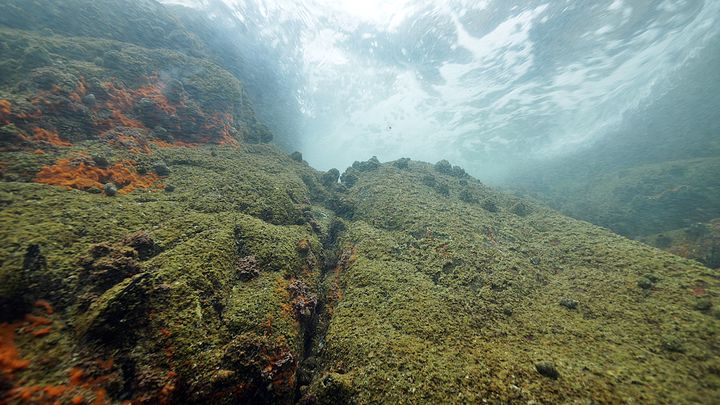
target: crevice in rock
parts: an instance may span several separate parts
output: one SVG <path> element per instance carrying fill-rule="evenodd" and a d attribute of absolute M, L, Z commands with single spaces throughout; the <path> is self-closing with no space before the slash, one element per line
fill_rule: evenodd
<path fill-rule="evenodd" d="M 316 376 L 318 369 L 316 358 L 324 340 L 332 315 L 329 308 L 337 303 L 337 298 L 329 277 L 333 276 L 339 267 L 347 267 L 349 262 L 346 257 L 348 255 L 340 244 L 341 236 L 345 230 L 345 226 L 342 220 L 336 218 L 331 222 L 323 241 L 323 263 L 317 289 L 317 303 L 311 316 L 304 325 L 303 338 L 303 348 L 301 358 L 299 359 L 294 398 L 294 403 L 302 403 L 304 398 L 303 387 L 309 386 Z"/>

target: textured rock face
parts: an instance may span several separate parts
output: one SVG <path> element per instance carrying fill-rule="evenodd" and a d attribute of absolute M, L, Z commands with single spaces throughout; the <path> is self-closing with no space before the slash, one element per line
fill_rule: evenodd
<path fill-rule="evenodd" d="M 354 215 L 344 236 L 345 243 L 353 246 L 353 262 L 336 276 L 343 296 L 333 307 L 333 315 L 323 341 L 321 367 L 309 391 L 318 399 L 329 403 L 346 395 L 361 403 L 381 401 L 442 402 L 450 398 L 468 401 L 556 403 L 590 398 L 606 402 L 702 402 L 718 393 L 717 340 L 720 313 L 716 311 L 718 282 L 714 271 L 621 237 L 600 228 L 564 217 L 540 206 L 494 192 L 474 180 L 435 175 L 438 181 L 448 185 L 448 195 L 441 195 L 423 180 L 434 167 L 412 161 L 409 169 L 400 170 L 387 164 L 376 170 L 358 173 L 358 180 L 346 193 L 354 203 Z M 462 198 L 466 191 L 478 196 L 477 203 Z M 484 209 L 483 200 L 495 201 L 495 210 Z"/>
<path fill-rule="evenodd" d="M 448 190 L 442 195 L 422 180 L 435 170 L 432 165 L 410 161 L 401 168 L 389 162 L 358 173 L 354 186 L 323 185 L 323 174 L 269 146 L 250 146 L 156 148 L 153 155 L 167 164 L 175 192 L 140 190 L 112 197 L 29 182 L 0 183 L 3 198 L 0 301 L 4 308 L 2 348 L 14 348 L 3 378 L 6 398 L 20 403 L 23 394 L 36 401 L 50 398 L 43 389 L 61 384 L 64 390 L 51 399 L 103 398 L 107 400 L 225 402 L 443 402 L 461 397 L 466 400 L 561 402 L 589 398 L 601 401 L 693 402 L 717 394 L 718 280 L 710 270 L 528 202 L 492 191 L 472 178 L 433 174 Z M 494 212 L 482 207 L 485 199 L 495 201 Z M 479 198 L 469 201 L 462 197 L 466 191 Z"/>
<path fill-rule="evenodd" d="M 0 100 L 0 402 L 271 403 L 326 403 L 569 402 L 573 401 L 675 403 L 708 401 L 720 392 L 718 278 L 711 270 L 574 220 L 527 201 L 492 191 L 447 162 L 435 166 L 406 159 L 384 164 L 373 158 L 345 171 L 316 172 L 298 157 L 263 144 L 270 136 L 256 120 L 238 82 L 217 66 L 175 51 L 146 49 L 141 36 L 110 35 L 111 39 L 63 38 L 1 27 Z M 16 19 L 31 17 L 19 2 L 11 2 Z M 13 28 L 40 28 L 39 16 Z M 91 26 L 68 33 L 101 36 Z M 172 65 L 172 78 L 163 74 Z"/>

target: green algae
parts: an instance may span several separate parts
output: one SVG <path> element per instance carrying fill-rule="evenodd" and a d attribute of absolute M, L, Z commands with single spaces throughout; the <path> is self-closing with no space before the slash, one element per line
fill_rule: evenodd
<path fill-rule="evenodd" d="M 61 312 L 67 327 L 61 335 L 72 348 L 73 335 L 99 345 L 95 355 L 106 353 L 125 367 L 142 368 L 132 384 L 142 384 L 143 390 L 131 384 L 133 376 L 124 384 L 148 395 L 151 388 L 160 391 L 165 380 L 156 376 L 172 369 L 194 395 L 209 395 L 207 383 L 215 378 L 216 369 L 228 367 L 221 363 L 228 344 L 240 334 L 263 337 L 263 351 L 291 352 L 295 368 L 304 350 L 304 328 L 294 313 L 287 288 L 291 279 L 301 279 L 313 291 L 318 283 L 323 252 L 320 241 L 309 225 L 301 223 L 299 213 L 309 209 L 309 194 L 300 176 L 320 176 L 303 164 L 288 165 L 290 159 L 268 147 L 253 146 L 246 148 L 182 148 L 157 150 L 152 159 L 162 158 L 171 171 L 166 180 L 177 186 L 173 193 L 140 191 L 114 197 L 29 183 L 2 182 L 3 210 L 0 216 L 3 244 L 0 254 L 3 304 L 12 306 L 38 298 L 48 298 Z M 160 253 L 140 263 L 142 272 L 117 284 L 94 299 L 87 311 L 81 309 L 74 292 L 86 284 L 80 264 L 93 245 L 99 242 L 116 243 L 126 235 L 145 229 L 157 244 Z M 266 400 L 289 401 L 295 393 L 291 378 L 279 382 L 276 392 L 253 386 L 272 359 L 258 355 L 254 370 L 235 370 L 231 380 L 236 387 L 247 385 L 246 398 L 261 394 Z M 28 245 L 38 244 L 47 262 L 41 285 L 28 285 L 22 266 Z M 245 255 L 257 255 L 261 269 L 259 277 L 244 283 L 238 279 L 236 261 Z M 54 367 L 59 370 L 73 366 L 67 357 Z M 210 190 L 229 197 L 212 202 Z M 280 199 L 279 195 L 296 195 L 300 202 Z M 35 373 L 33 383 L 51 382 Z M 172 359 L 156 355 L 172 348 Z M 25 353 L 34 363 L 39 353 Z M 308 244 L 308 250 L 298 248 L 301 240 Z M 33 160 L 37 155 L 27 154 L 24 159 Z"/>
<path fill-rule="evenodd" d="M 684 237 L 683 232 L 695 223 L 709 224 L 720 215 L 716 202 L 720 196 L 720 188 L 716 174 L 720 168 L 720 161 L 715 157 L 700 157 L 677 160 L 671 160 L 622 168 L 602 167 L 591 170 L 582 163 L 573 174 L 540 170 L 544 177 L 552 180 L 552 184 L 547 184 L 543 181 L 527 181 L 536 177 L 529 175 L 521 193 L 535 198 L 568 215 L 609 228 L 618 233 L 637 239 L 687 258 L 691 258 L 711 267 L 718 267 L 713 249 L 717 250 L 717 242 L 708 238 L 693 239 Z"/>
<path fill-rule="evenodd" d="M 27 288 L 22 277 L 23 259 L 29 244 L 39 244 L 47 261 L 47 286 L 33 286 L 34 298 L 48 298 L 59 307 L 66 327 L 56 338 L 68 353 L 76 336 L 92 341 L 97 353 L 111 353 L 119 364 L 131 364 L 139 371 L 124 385 L 150 396 L 148 385 L 159 391 L 167 380 L 157 376 L 171 369 L 191 397 L 200 401 L 220 392 L 234 392 L 236 398 L 286 402 L 296 398 L 357 402 L 534 401 L 549 402 L 586 398 L 602 401 L 693 402 L 716 393 L 720 385 L 716 373 L 718 319 L 711 314 L 717 297 L 717 281 L 710 270 L 582 222 L 563 217 L 539 205 L 495 192 L 475 180 L 434 174 L 448 185 L 448 196 L 440 196 L 422 181 L 433 167 L 413 161 L 404 170 L 388 164 L 360 173 L 354 187 L 329 192 L 320 186 L 321 174 L 267 146 L 157 149 L 151 158 L 167 163 L 170 175 L 164 180 L 177 186 L 172 193 L 140 191 L 113 197 L 22 182 L 2 182 L 2 280 L 4 300 Z M 71 293 L 84 284 L 79 262 L 98 241 L 116 243 L 139 229 L 149 232 L 160 252 L 141 263 L 142 272 L 106 290 L 81 314 Z M 320 302 L 315 320 L 304 319 L 294 311 L 289 285 L 298 278 Z M 257 257 L 260 275 L 246 281 L 239 279 L 236 260 L 251 255 Z M 353 206 L 352 220 L 337 221 L 324 203 L 342 197 Z M 554 381 L 535 371 L 535 363 L 553 362 L 560 376 Z M 297 382 L 295 375 L 309 357 L 315 365 L 309 381 Z M 66 357 L 47 375 L 58 375 L 72 363 Z M 39 371 L 28 371 L 28 381 L 49 382 Z M 564 298 L 578 303 L 573 312 L 559 304 Z M 494 200 L 497 210 L 488 212 L 479 201 Z M 704 309 L 698 310 L 697 287 L 702 287 Z M 479 198 L 468 202 L 461 194 L 469 189 Z M 649 289 L 637 287 L 640 279 L 649 279 Z M 30 348 L 25 357 L 40 356 Z M 256 385 L 265 380 L 272 390 Z M 321 193 L 314 196 L 307 184 Z"/>
<path fill-rule="evenodd" d="M 560 402 L 591 398 L 603 402 L 701 402 L 717 393 L 719 380 L 712 372 L 717 354 L 717 320 L 694 309 L 693 286 L 701 284 L 710 301 L 717 299 L 717 279 L 709 270 L 590 225 L 564 217 L 536 205 L 522 216 L 516 215 L 518 200 L 491 191 L 479 184 L 468 182 L 480 196 L 497 201 L 498 211 L 491 212 L 461 198 L 462 185 L 449 177 L 440 179 L 450 185 L 449 198 L 440 198 L 422 181 L 430 167 L 412 163 L 413 172 L 404 174 L 389 165 L 361 175 L 348 194 L 358 202 L 345 241 L 354 245 L 357 260 L 340 276 L 344 296 L 335 310 L 322 347 L 323 372 L 330 376 L 343 375 L 342 389 L 319 378 L 311 387 L 317 399 L 331 403 L 344 394 L 359 403 L 379 402 L 514 401 Z M 561 374 L 555 383 L 535 371 L 535 363 L 552 360 Z M 637 279 L 652 273 L 656 282 L 648 294 L 636 286 Z M 578 302 L 576 311 L 569 311 L 558 303 L 567 297 Z"/>
<path fill-rule="evenodd" d="M 21 357 L 32 362 L 11 381 L 0 380 L 0 400 L 14 400 L 7 388 L 66 384 L 69 371 L 78 368 L 93 379 L 75 391 L 91 398 L 103 387 L 112 401 L 200 403 L 481 403 L 545 403 L 584 402 L 703 403 L 720 392 L 718 278 L 712 270 L 564 216 L 536 203 L 494 191 L 444 160 L 434 165 L 403 159 L 382 165 L 376 158 L 356 163 L 338 178 L 339 171 L 316 172 L 296 153 L 289 156 L 269 144 L 270 133 L 258 122 L 243 86 L 231 74 L 205 59 L 194 39 L 152 2 L 101 1 L 71 15 L 81 2 L 65 2 L 65 6 L 46 1 L 10 2 L 0 30 L 0 98 L 11 101 L 13 113 L 28 114 L 0 127 L 2 145 L 0 173 L 0 322 L 14 322 Z M 671 213 L 674 222 L 689 218 L 674 211 L 674 193 L 663 193 L 673 181 L 687 182 L 714 167 L 713 160 L 689 161 L 687 171 L 657 166 L 610 174 L 592 194 L 588 217 L 622 232 L 624 217 L 651 206 Z M 148 173 L 161 166 L 164 191 L 141 189 L 113 196 L 32 183 L 41 167 L 82 155 L 99 166 L 131 159 L 139 172 Z M 176 130 L 151 125 L 141 128 L 94 125 L 109 112 L 97 110 L 103 82 L 128 90 L 151 83 L 160 77 L 168 100 L 187 100 L 188 108 L 175 118 Z M 235 115 L 234 127 L 227 132 L 239 145 L 222 147 L 194 122 L 225 111 Z M 39 145 L 20 139 L 34 125 L 57 129 L 73 146 Z M 50 300 L 56 312 L 45 313 L 52 331 L 36 338 L 26 313 L 38 314 L 37 299 Z M 158 247 L 144 257 L 125 240 L 141 231 Z M 631 205 L 627 212 L 607 212 L 609 195 Z M 38 94 L 61 108 L 35 115 Z M 152 123 L 141 111 L 152 104 L 138 99 L 129 116 Z M 86 99 L 73 96 L 82 80 L 99 95 Z M 143 145 L 149 140 L 193 142 L 186 147 Z M 676 195 L 693 199 L 697 182 Z M 95 258 L 99 245 L 116 253 Z M 99 269 L 113 273 L 101 280 L 91 272 Z M 96 24 L 85 24 L 94 13 L 102 19 Z M 132 135 L 134 143 L 110 143 Z M 639 188 L 642 198 L 630 195 Z"/>

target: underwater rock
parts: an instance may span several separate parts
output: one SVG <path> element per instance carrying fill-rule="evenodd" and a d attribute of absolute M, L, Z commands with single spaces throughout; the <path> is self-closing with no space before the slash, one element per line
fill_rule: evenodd
<path fill-rule="evenodd" d="M 294 390 L 295 374 L 297 366 L 297 360 L 284 341 L 264 336 L 258 336 L 251 333 L 244 333 L 236 337 L 224 347 L 222 358 L 223 368 L 232 373 L 225 372 L 223 378 L 215 381 L 215 385 L 211 389 L 211 393 L 221 393 L 226 392 L 235 403 L 290 403 Z M 201 398 L 197 398 L 195 403 L 204 402 Z"/>
<path fill-rule="evenodd" d="M 25 273 L 32 272 L 32 273 L 39 272 L 47 268 L 47 261 L 41 251 L 41 246 L 38 244 L 31 244 L 27 249 L 23 261 L 23 270 Z"/>
<path fill-rule="evenodd" d="M 435 176 L 432 175 L 432 174 L 428 174 L 423 176 L 421 182 L 425 185 L 429 187 L 434 188 L 437 182 Z"/>
<path fill-rule="evenodd" d="M 450 164 L 447 160 L 443 159 L 434 164 L 434 170 L 441 174 L 447 175 L 455 177 L 462 179 L 468 176 L 464 169 L 459 166 L 454 166 Z"/>
<path fill-rule="evenodd" d="M 535 368 L 537 372 L 546 377 L 553 379 L 558 379 L 560 375 L 554 363 L 547 361 L 542 361 L 535 364 Z"/>
<path fill-rule="evenodd" d="M 138 261 L 138 252 L 131 247 L 120 244 L 99 243 L 91 246 L 88 254 L 80 259 L 80 265 L 83 269 L 82 279 L 82 283 L 95 292 L 101 292 L 106 290 L 125 279 L 141 272 L 140 265 Z"/>
<path fill-rule="evenodd" d="M 308 254 L 311 250 L 311 246 L 309 240 L 307 239 L 302 239 L 297 243 L 297 248 L 298 252 L 304 255 Z"/>
<path fill-rule="evenodd" d="M 441 174 L 452 175 L 453 171 L 452 166 L 447 160 L 444 159 L 439 161 L 434 165 L 435 172 L 436 171 Z"/>
<path fill-rule="evenodd" d="M 112 183 L 108 183 L 104 184 L 103 189 L 104 193 L 108 196 L 115 196 L 117 193 L 117 187 Z"/>
<path fill-rule="evenodd" d="M 86 95 L 82 98 L 82 103 L 91 108 L 95 106 L 97 102 L 96 96 L 91 93 Z"/>
<path fill-rule="evenodd" d="M 425 174 L 421 180 L 423 184 L 431 188 L 435 191 L 441 195 L 446 196 L 450 196 L 450 189 L 448 184 L 443 181 L 438 181 L 434 175 L 430 174 Z"/>
<path fill-rule="evenodd" d="M 459 197 L 461 201 L 463 201 L 467 203 L 475 203 L 479 202 L 479 198 L 470 190 L 466 188 L 462 190 L 461 190 L 458 196 Z"/>
<path fill-rule="evenodd" d="M 167 165 L 163 162 L 157 162 L 153 167 L 154 172 L 158 175 L 161 176 L 167 176 L 170 174 L 170 170 Z"/>
<path fill-rule="evenodd" d="M 152 134 L 159 139 L 169 142 L 173 142 L 175 138 L 171 135 L 167 129 L 161 126 L 155 126 L 152 131 Z"/>
<path fill-rule="evenodd" d="M 672 245 L 673 241 L 674 240 L 670 237 L 664 234 L 660 234 L 656 236 L 656 237 L 654 245 L 662 249 L 664 249 L 668 248 Z"/>
<path fill-rule="evenodd" d="M 349 170 L 351 169 L 347 169 L 342 175 L 340 179 L 341 183 L 345 186 L 349 188 L 353 186 L 357 181 L 358 180 L 358 176 L 354 173 Z"/>
<path fill-rule="evenodd" d="M 248 131 L 244 131 L 243 141 L 251 144 L 268 143 L 273 140 L 273 136 L 272 132 L 268 129 L 264 125 L 257 123 L 252 130 Z M 237 128 L 232 128 L 231 131 L 237 131 Z"/>
<path fill-rule="evenodd" d="M 458 166 L 453 166 L 450 175 L 451 175 L 458 178 L 464 178 L 468 176 L 464 169 L 462 167 Z"/>
<path fill-rule="evenodd" d="M 287 289 L 290 294 L 291 302 L 295 315 L 298 320 L 307 321 L 312 317 L 318 302 L 316 295 L 310 292 L 306 284 L 301 279 L 295 279 L 288 285 Z"/>
<path fill-rule="evenodd" d="M 487 211 L 490 212 L 495 213 L 499 211 L 499 209 L 495 201 L 491 199 L 487 199 L 482 202 L 481 207 Z"/>
<path fill-rule="evenodd" d="M 138 340 L 138 334 L 148 322 L 146 315 L 147 301 L 147 290 L 150 283 L 149 273 L 141 273 L 133 276 L 116 285 L 102 294 L 88 309 L 81 317 L 77 326 L 80 335 L 104 344 L 117 347 L 131 346 Z"/>
<path fill-rule="evenodd" d="M 438 182 L 435 186 L 434 188 L 436 192 L 444 196 L 449 196 L 450 192 L 449 185 L 446 183 L 442 182 Z"/>
<path fill-rule="evenodd" d="M 409 166 L 409 162 L 412 160 L 408 158 L 400 158 L 393 163 L 393 165 L 399 169 L 407 169 Z"/>
<path fill-rule="evenodd" d="M 83 367 L 87 378 L 69 390 L 68 397 L 95 383 L 82 398 L 89 403 L 96 399 L 93 390 L 107 389 L 107 403 L 386 403 L 508 402 L 567 403 L 587 401 L 618 403 L 639 397 L 646 403 L 684 403 L 716 397 L 717 351 L 711 332 L 718 329 L 717 280 L 706 269 L 540 207 L 526 218 L 532 204 L 482 186 L 458 166 L 411 163 L 407 157 L 383 166 L 375 157 L 344 172 L 321 173 L 272 145 L 237 145 L 236 140 L 263 141 L 269 134 L 255 118 L 245 87 L 213 61 L 185 57 L 194 50 L 144 49 L 133 44 L 91 38 L 94 31 L 112 37 L 123 34 L 87 17 L 113 7 L 123 12 L 137 4 L 163 8 L 158 2 L 63 2 L 14 0 L 11 9 L 47 4 L 48 14 L 22 13 L 29 22 L 51 21 L 59 34 L 74 27 L 46 15 L 75 8 L 82 17 L 72 38 L 1 29 L 0 51 L 15 60 L 2 61 L 0 120 L 3 147 L 1 177 L 17 181 L 1 183 L 2 229 L 8 243 L 0 244 L 0 303 L 31 294 L 57 304 L 52 334 L 37 340 L 20 327 L 17 339 L 18 352 L 33 364 L 11 383 L 31 387 L 63 383 L 70 367 Z M 70 186 L 93 180 L 91 189 L 99 193 L 111 181 L 122 195 L 133 187 L 162 189 L 152 164 L 161 160 L 178 172 L 175 194 L 139 193 L 122 198 L 103 198 L 44 185 Z M 171 37 L 179 44 L 197 39 L 167 21 L 142 15 L 129 24 L 147 45 Z M 674 330 L 688 341 L 688 357 L 662 351 L 657 332 Z M 638 298 L 637 269 L 662 276 L 662 285 L 651 296 Z M 59 132 L 72 147 L 24 141 L 35 127 Z M 20 69 L 26 48 L 41 46 L 49 52 L 49 66 Z M 622 378 L 581 372 L 582 365 L 600 363 L 622 367 Z M 62 181 L 28 184 L 22 174 L 53 171 Z M 583 320 L 555 302 L 565 294 L 582 294 L 568 308 L 582 309 Z M 98 361 L 111 363 L 113 379 L 97 369 Z M 562 365 L 569 365 L 562 384 L 552 383 Z M 628 353 L 642 353 L 644 361 L 629 361 Z M 488 215 L 499 208 L 515 215 Z M 125 13 L 114 13 L 112 21 L 122 22 Z M 645 297 L 657 305 L 637 306 Z M 537 305 L 551 296 L 551 305 Z"/>
<path fill-rule="evenodd" d="M 376 156 L 372 156 L 369 160 L 362 162 L 356 161 L 352 164 L 352 168 L 360 172 L 365 172 L 375 170 L 380 167 L 381 163 L 379 161 Z"/>
<path fill-rule="evenodd" d="M 578 304 L 579 303 L 575 300 L 567 298 L 562 298 L 559 303 L 562 306 L 568 309 L 573 310 L 577 308 Z"/>
<path fill-rule="evenodd" d="M 44 66 L 52 64 L 52 57 L 48 51 L 44 47 L 40 46 L 34 46 L 26 49 L 23 58 L 22 65 L 28 67 L 33 67 Z"/>
<path fill-rule="evenodd" d="M 353 396 L 352 382 L 351 377 L 346 374 L 331 372 L 324 375 L 320 379 L 316 389 L 317 393 L 312 397 L 303 398 L 301 403 L 308 404 L 316 403 L 323 404 L 333 404 L 350 403 Z"/>
<path fill-rule="evenodd" d="M 238 259 L 236 266 L 238 278 L 242 281 L 248 281 L 254 279 L 260 275 L 260 267 L 259 262 L 256 256 L 252 255 Z"/>
<path fill-rule="evenodd" d="M 160 248 L 146 231 L 138 231 L 124 237 L 120 243 L 132 247 L 138 254 L 138 258 L 141 260 L 146 260 L 158 254 L 161 250 Z"/>
<path fill-rule="evenodd" d="M 107 158 L 101 155 L 91 155 L 92 159 L 95 166 L 99 167 L 104 169 L 109 167 L 110 163 Z"/>
<path fill-rule="evenodd" d="M 338 180 L 340 176 L 339 170 L 335 168 L 332 168 L 323 174 L 321 178 L 322 183 L 327 187 L 330 187 L 336 184 L 337 184 Z"/>
<path fill-rule="evenodd" d="M 523 217 L 529 214 L 530 210 L 529 206 L 522 201 L 517 202 L 511 206 L 510 211 L 514 214 L 518 216 Z"/>
<path fill-rule="evenodd" d="M 188 97 L 183 84 L 180 80 L 172 79 L 166 82 L 163 93 L 168 100 L 173 103 L 179 103 Z"/>
<path fill-rule="evenodd" d="M 640 277 L 637 282 L 637 286 L 641 288 L 641 289 L 648 290 L 653 288 L 655 284 L 652 280 L 646 277 Z"/>
<path fill-rule="evenodd" d="M 340 217 L 349 219 L 354 215 L 355 209 L 355 201 L 347 196 L 343 195 L 336 195 L 327 200 L 326 203 L 327 207 L 334 211 L 334 213 Z"/>
<path fill-rule="evenodd" d="M 303 162 L 303 157 L 301 152 L 297 151 L 293 152 L 288 156 L 293 160 L 299 162 Z"/>
<path fill-rule="evenodd" d="M 709 234 L 710 232 L 709 228 L 706 224 L 702 223 L 694 223 L 688 227 L 685 231 L 686 236 L 689 240 L 694 241 L 700 238 Z"/>

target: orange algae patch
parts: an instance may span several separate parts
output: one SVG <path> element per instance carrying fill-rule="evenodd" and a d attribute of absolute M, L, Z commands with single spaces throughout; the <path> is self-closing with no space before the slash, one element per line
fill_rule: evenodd
<path fill-rule="evenodd" d="M 32 401 L 35 394 L 42 391 L 42 387 L 38 386 L 30 386 L 26 387 L 15 387 L 10 391 L 13 398 L 20 399 L 27 402 Z"/>
<path fill-rule="evenodd" d="M 0 99 L 0 122 L 4 123 L 8 123 L 7 119 L 11 114 L 11 102 L 8 100 L 4 99 Z"/>
<path fill-rule="evenodd" d="M 134 98 L 146 98 L 152 100 L 156 106 L 164 112 L 169 115 L 175 115 L 177 112 L 176 108 L 172 106 L 167 98 L 164 94 L 160 85 L 147 85 L 136 89 L 133 93 Z"/>
<path fill-rule="evenodd" d="M 101 405 L 105 404 L 105 399 L 107 395 L 107 391 L 103 388 L 99 388 L 96 392 L 96 397 L 94 401 L 91 403 L 94 405 Z"/>
<path fill-rule="evenodd" d="M 34 327 L 44 325 L 50 325 L 51 321 L 47 318 L 34 315 L 30 314 L 25 315 L 25 320 L 31 323 L 31 326 Z"/>
<path fill-rule="evenodd" d="M 47 314 L 50 315 L 54 313 L 53 307 L 52 306 L 48 301 L 43 299 L 38 299 L 34 304 L 35 307 L 39 308 L 44 309 Z"/>
<path fill-rule="evenodd" d="M 84 373 L 82 369 L 75 367 L 71 368 L 71 369 L 69 373 L 70 380 L 70 384 L 74 386 L 82 386 L 83 384 Z"/>
<path fill-rule="evenodd" d="M 2 323 L 0 326 L 0 374 L 2 374 L 5 379 L 10 379 L 15 371 L 27 368 L 30 364 L 29 360 L 24 360 L 19 357 L 19 353 L 15 345 L 14 340 L 16 325 L 14 324 Z"/>
<path fill-rule="evenodd" d="M 74 405 L 80 405 L 84 403 L 84 397 L 80 396 L 76 396 L 72 398 L 70 402 Z"/>
<path fill-rule="evenodd" d="M 44 129 L 40 128 L 33 128 L 33 141 L 38 142 L 44 142 L 54 146 L 68 147 L 73 145 L 71 143 L 60 138 L 57 132 Z"/>
<path fill-rule="evenodd" d="M 45 395 L 52 398 L 61 396 L 62 395 L 68 390 L 68 386 L 45 386 L 44 391 Z"/>
<path fill-rule="evenodd" d="M 159 176 L 154 173 L 140 175 L 135 169 L 133 162 L 129 161 L 121 161 L 108 168 L 101 168 L 88 165 L 83 162 L 74 162 L 69 159 L 61 159 L 51 166 L 45 166 L 37 174 L 34 182 L 83 190 L 95 188 L 102 189 L 105 183 L 112 182 L 119 188 L 118 193 L 125 194 L 137 189 L 149 188 L 154 186 L 160 187 Z"/>
<path fill-rule="evenodd" d="M 52 329 L 53 328 L 47 327 L 45 328 L 37 329 L 30 332 L 33 336 L 38 337 L 42 337 L 47 335 L 51 333 Z"/>
<path fill-rule="evenodd" d="M 84 97 L 87 93 L 87 86 L 86 86 L 84 78 L 81 78 L 77 85 L 75 90 L 68 95 L 68 98 L 74 102 L 78 103 L 81 102 L 83 96 Z"/>

